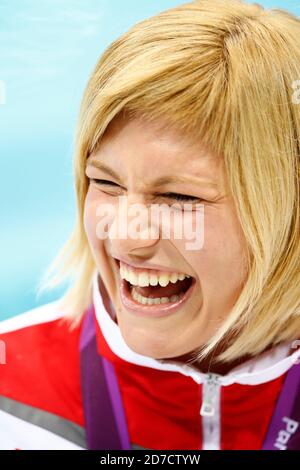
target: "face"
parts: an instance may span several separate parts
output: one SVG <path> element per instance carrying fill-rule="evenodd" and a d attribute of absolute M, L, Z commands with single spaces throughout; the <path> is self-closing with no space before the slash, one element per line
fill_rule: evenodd
<path fill-rule="evenodd" d="M 158 359 L 177 357 L 196 350 L 209 340 L 229 314 L 241 290 L 246 277 L 245 263 L 246 245 L 227 184 L 223 159 L 176 130 L 163 128 L 162 122 L 150 123 L 139 117 L 128 121 L 119 116 L 108 128 L 97 150 L 87 158 L 86 174 L 89 179 L 89 187 L 85 202 L 84 221 L 87 236 L 99 274 L 114 307 L 121 334 L 130 348 L 140 354 Z M 120 211 L 120 195 L 126 200 L 128 209 L 135 204 L 141 204 L 147 208 L 164 203 L 168 208 L 176 203 L 177 215 L 183 215 L 185 202 L 189 203 L 186 219 L 170 219 L 169 237 L 161 237 L 161 229 L 153 237 L 148 230 L 146 235 L 120 237 L 112 234 L 112 228 L 119 228 L 127 216 L 127 223 L 132 221 L 129 212 Z M 203 208 L 203 243 L 199 249 L 187 248 L 188 235 L 182 229 L 183 237 L 174 236 L 175 227 L 179 220 L 188 220 L 195 228 L 197 219 L 196 203 Z M 111 230 L 106 237 L 99 237 L 97 209 L 108 204 L 116 210 L 108 225 Z M 149 297 L 157 300 L 146 301 Z"/>

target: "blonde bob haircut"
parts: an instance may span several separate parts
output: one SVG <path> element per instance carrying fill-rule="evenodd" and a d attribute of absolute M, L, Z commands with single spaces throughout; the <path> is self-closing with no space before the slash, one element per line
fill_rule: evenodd
<path fill-rule="evenodd" d="M 136 24 L 109 45 L 94 68 L 83 95 L 76 132 L 74 167 L 77 202 L 77 216 L 73 232 L 42 280 L 42 290 L 50 288 L 68 280 L 68 287 L 60 301 L 73 328 L 79 321 L 92 299 L 92 280 L 96 267 L 89 246 L 83 223 L 84 202 L 88 187 L 85 169 L 86 158 L 98 145 L 108 125 L 117 115 L 125 113 L 129 118 L 139 116 L 153 121 L 163 117 L 165 122 L 203 142 L 213 151 L 223 156 L 229 184 L 248 248 L 247 265 L 247 279 L 237 300 L 229 315 L 211 340 L 199 349 L 197 359 L 203 358 L 216 350 L 224 338 L 228 338 L 225 349 L 214 360 L 231 361 L 245 354 L 253 356 L 282 342 L 295 340 L 300 337 L 300 198 L 299 194 L 300 124 L 300 100 L 295 99 L 295 86 L 300 78 L 300 20 L 289 12 L 278 9 L 266 9 L 258 4 L 250 4 L 237 0 L 197 0 L 164 11 Z"/>

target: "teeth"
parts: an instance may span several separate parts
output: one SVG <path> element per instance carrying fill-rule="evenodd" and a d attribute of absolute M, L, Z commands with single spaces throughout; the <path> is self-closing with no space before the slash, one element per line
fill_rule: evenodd
<path fill-rule="evenodd" d="M 166 287 L 168 284 L 170 280 L 170 276 L 167 274 L 162 274 L 160 275 L 159 276 L 159 283 L 161 287 Z"/>
<path fill-rule="evenodd" d="M 172 283 L 176 283 L 178 279 L 177 273 L 172 273 L 170 277 L 170 282 Z"/>
<path fill-rule="evenodd" d="M 154 274 L 150 274 L 149 279 L 150 277 L 150 281 L 149 281 L 151 286 L 157 286 L 158 282 L 158 276 Z"/>
<path fill-rule="evenodd" d="M 175 302 L 181 298 L 184 294 L 182 293 L 178 295 L 174 295 L 169 298 L 168 297 L 156 298 L 145 297 L 136 292 L 135 288 L 133 287 L 131 291 L 131 295 L 135 301 L 144 305 L 165 304 L 163 303 L 171 302 Z"/>
<path fill-rule="evenodd" d="M 138 277 L 135 273 L 131 271 L 131 272 L 128 273 L 128 278 L 129 282 L 133 285 L 139 285 L 138 281 Z"/>
<path fill-rule="evenodd" d="M 158 284 L 162 287 L 166 287 L 170 282 L 175 284 L 178 280 L 182 281 L 186 278 L 192 277 L 183 273 L 174 273 L 142 271 L 138 273 L 126 265 L 126 267 L 121 261 L 120 266 L 120 274 L 122 279 L 124 279 L 134 286 L 146 287 L 147 286 L 157 286 Z"/>
<path fill-rule="evenodd" d="M 142 287 L 149 286 L 149 278 L 148 273 L 144 272 L 140 272 L 138 276 L 138 286 Z"/>

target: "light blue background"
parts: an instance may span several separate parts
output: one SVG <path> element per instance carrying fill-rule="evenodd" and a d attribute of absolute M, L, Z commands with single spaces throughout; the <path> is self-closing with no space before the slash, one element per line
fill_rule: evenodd
<path fill-rule="evenodd" d="M 138 21 L 166 9 L 185 2 L 173 0 L 0 0 L 0 82 L 5 85 L 5 103 L 0 105 L 0 156 L 1 160 L 0 209 L 1 223 L 0 230 L 0 319 L 7 318 L 54 299 L 62 293 L 61 289 L 40 297 L 36 297 L 36 286 L 43 272 L 70 234 L 75 214 L 72 173 L 73 136 L 82 92 L 97 59 L 109 43 Z M 259 1 L 263 6 L 284 8 L 300 15 L 300 1 Z"/>

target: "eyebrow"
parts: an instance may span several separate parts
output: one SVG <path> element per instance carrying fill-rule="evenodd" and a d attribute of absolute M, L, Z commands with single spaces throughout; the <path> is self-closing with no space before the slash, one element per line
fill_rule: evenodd
<path fill-rule="evenodd" d="M 204 179 L 191 176 L 192 177 L 176 176 L 165 176 L 149 182 L 149 186 L 156 188 L 172 183 L 190 183 L 197 185 L 201 183 L 214 188 L 218 188 L 217 184 L 210 181 Z M 87 166 L 91 166 L 96 168 L 102 171 L 110 176 L 116 180 L 120 182 L 119 175 L 113 170 L 103 163 L 95 159 L 87 159 Z"/>
<path fill-rule="evenodd" d="M 119 176 L 119 175 L 110 168 L 103 163 L 98 161 L 99 160 L 92 159 L 88 159 L 87 162 L 86 166 L 91 166 L 96 168 L 102 171 L 110 176 L 115 179 L 119 181 L 120 181 Z"/>

